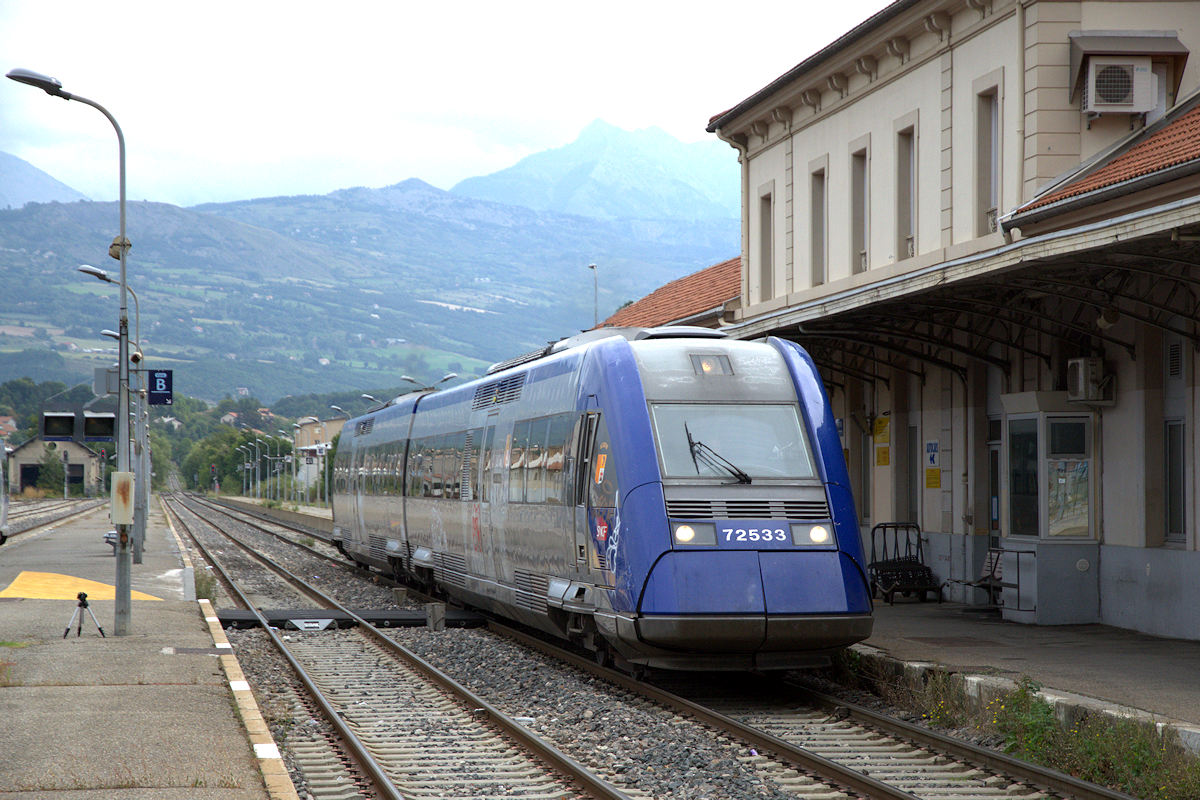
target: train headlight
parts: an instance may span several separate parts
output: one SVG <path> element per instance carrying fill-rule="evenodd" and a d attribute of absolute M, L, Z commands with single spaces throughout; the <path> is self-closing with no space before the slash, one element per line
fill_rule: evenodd
<path fill-rule="evenodd" d="M 693 523 L 675 523 L 673 527 L 673 539 L 675 544 L 680 545 L 703 546 L 715 546 L 716 542 L 715 526 L 711 524 Z"/>
<path fill-rule="evenodd" d="M 797 545 L 827 545 L 832 543 L 832 533 L 828 524 L 797 524 L 792 526 L 793 543 Z"/>

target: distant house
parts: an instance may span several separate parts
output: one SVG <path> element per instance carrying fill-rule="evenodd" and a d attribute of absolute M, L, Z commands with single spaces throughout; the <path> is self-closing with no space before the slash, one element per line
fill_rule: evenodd
<path fill-rule="evenodd" d="M 34 486 L 38 479 L 47 447 L 52 448 L 58 459 L 66 452 L 67 479 L 72 488 L 82 486 L 86 495 L 98 494 L 100 486 L 102 463 L 101 454 L 85 445 L 75 442 L 45 442 L 38 436 L 11 450 L 6 473 L 11 493 L 18 494 L 28 487 Z"/>
<path fill-rule="evenodd" d="M 0 441 L 5 441 L 17 430 L 18 426 L 16 418 L 11 416 L 0 416 Z"/>
<path fill-rule="evenodd" d="M 227 425 L 236 426 L 239 416 L 237 412 L 229 412 L 220 417 L 220 422 Z"/>

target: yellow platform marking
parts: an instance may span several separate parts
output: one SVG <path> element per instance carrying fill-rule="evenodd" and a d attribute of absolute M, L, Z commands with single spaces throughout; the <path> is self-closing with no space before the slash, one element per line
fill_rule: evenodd
<path fill-rule="evenodd" d="M 86 592 L 89 600 L 115 600 L 115 586 L 104 583 L 62 574 L 43 572 L 21 571 L 15 580 L 0 592 L 0 598 L 50 599 L 63 600 L 75 600 L 79 592 Z M 141 600 L 160 601 L 163 599 L 145 593 L 131 590 L 131 599 Z"/>

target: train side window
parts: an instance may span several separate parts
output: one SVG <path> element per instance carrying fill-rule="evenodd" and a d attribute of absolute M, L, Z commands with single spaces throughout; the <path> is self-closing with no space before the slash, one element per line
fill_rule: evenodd
<path fill-rule="evenodd" d="M 407 492 L 409 497 L 417 497 L 423 494 L 422 489 L 421 472 L 424 465 L 422 440 L 412 440 L 409 445 L 407 473 L 409 482 Z"/>
<path fill-rule="evenodd" d="M 427 437 L 424 441 L 421 475 L 422 496 L 427 497 L 434 497 L 440 489 L 435 486 L 436 477 L 437 447 L 437 437 Z"/>
<path fill-rule="evenodd" d="M 566 461 L 566 451 L 573 427 L 574 417 L 570 414 L 562 414 L 550 418 L 549 423 L 545 461 L 545 485 L 546 489 L 545 502 L 556 504 L 563 504 L 567 496 L 567 487 L 564 480 Z"/>
<path fill-rule="evenodd" d="M 524 485 L 526 448 L 529 436 L 529 421 L 515 423 L 509 459 L 509 503 L 516 503 L 524 502 L 525 497 L 524 493 L 525 489 Z"/>
<path fill-rule="evenodd" d="M 545 477 L 546 435 L 548 422 L 546 418 L 529 421 L 529 439 L 527 444 L 525 473 L 526 487 L 526 502 L 533 503 L 544 503 L 546 498 Z"/>
<path fill-rule="evenodd" d="M 597 426 L 589 469 L 590 505 L 595 508 L 613 508 L 617 506 L 617 497 L 618 491 L 616 469 L 606 422 L 602 417 Z"/>
<path fill-rule="evenodd" d="M 460 500 L 462 492 L 462 466 L 465 454 L 466 431 L 450 434 L 450 447 L 447 453 L 449 459 L 446 472 L 446 481 L 447 487 L 445 496 L 451 499 Z"/>
<path fill-rule="evenodd" d="M 486 430 L 480 456 L 483 466 L 483 473 L 480 481 L 479 498 L 482 502 L 490 502 L 494 499 L 491 495 L 491 475 L 498 467 L 497 458 L 502 458 L 502 451 L 498 451 L 495 445 L 495 425 L 490 425 Z"/>

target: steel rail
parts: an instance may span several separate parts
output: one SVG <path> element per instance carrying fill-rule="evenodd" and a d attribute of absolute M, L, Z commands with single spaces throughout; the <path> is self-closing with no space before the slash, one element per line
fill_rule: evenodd
<path fill-rule="evenodd" d="M 258 520 L 294 531 L 301 535 L 319 539 L 327 546 L 333 546 L 329 540 L 314 535 L 310 532 L 284 522 L 220 504 L 192 495 L 189 499 L 205 508 L 223 515 L 239 523 L 255 529 L 262 533 L 305 551 L 310 555 L 343 567 L 354 568 L 358 566 L 354 561 L 344 556 L 339 558 L 318 551 L 302 543 L 291 540 L 279 532 L 270 530 L 253 520 Z M 245 514 L 252 519 L 243 519 L 237 514 Z"/>
<path fill-rule="evenodd" d="M 1038 785 L 1080 800 L 1138 800 L 1133 796 L 1076 778 L 1061 772 L 1015 758 L 1007 754 L 949 737 L 938 732 L 887 716 L 861 706 L 819 691 L 784 681 L 784 685 L 802 701 L 829 711 L 844 709 L 856 720 L 912 742 Z"/>
<path fill-rule="evenodd" d="M 31 509 L 17 515 L 17 519 L 14 519 L 14 514 L 10 506 L 8 521 L 10 528 L 8 532 L 8 538 L 10 542 L 18 536 L 72 520 L 89 514 L 106 507 L 104 499 L 96 499 L 84 507 L 76 509 L 42 522 L 38 522 L 23 528 L 12 528 L 14 522 L 30 522 L 32 518 L 40 516 L 39 512 L 52 513 L 62 510 L 62 505 L 57 505 L 48 511 L 44 509 L 35 510 Z"/>
<path fill-rule="evenodd" d="M 259 610 L 192 531 L 177 510 L 170 509 L 211 566 L 218 571 L 239 602 L 253 613 L 280 653 L 288 662 L 326 718 L 342 738 L 357 766 L 368 776 L 376 790 L 388 800 L 406 800 L 371 754 L 366 746 L 342 719 L 340 715 L 302 666 L 289 651 L 282 639 Z M 248 552 L 254 552 L 233 537 L 228 537 Z M 181 501 L 175 498 L 175 502 L 186 508 Z"/>
<path fill-rule="evenodd" d="M 859 723 L 877 728 L 889 734 L 935 751 L 1078 800 L 1139 800 L 1136 797 L 1013 757 L 1007 754 L 957 739 L 877 712 L 822 692 L 781 680 L 780 686 L 801 701 L 831 712 L 844 708 Z M 736 727 L 728 730 L 742 738 L 748 738 L 741 729 L 754 730 L 736 721 L 658 688 L 642 683 L 623 673 L 598 665 L 583 657 L 526 633 L 496 622 L 489 622 L 489 628 L 563 660 L 631 691 L 679 708 L 700 710 L 702 719 L 715 718 L 718 726 L 724 728 L 723 720 L 729 720 Z M 781 742 L 789 753 L 794 750 L 813 755 L 802 749 L 758 731 L 766 743 Z M 914 797 L 910 794 L 876 794 L 866 791 L 869 797 Z"/>
<path fill-rule="evenodd" d="M 233 537 L 229 538 L 277 574 L 300 587 L 305 594 L 349 616 L 361 630 L 392 653 L 400 657 L 427 679 L 444 689 L 474 711 L 476 717 L 485 716 L 496 727 L 567 777 L 579 783 L 589 793 L 602 800 L 633 800 L 629 796 L 592 773 L 585 767 L 462 685 L 410 650 L 377 629 L 370 623 L 331 597 L 284 568 L 264 558 Z M 254 608 L 260 624 L 269 630 L 268 624 Z"/>
<path fill-rule="evenodd" d="M 489 622 L 489 629 L 544 652 L 615 684 L 637 695 L 648 698 L 667 707 L 693 716 L 702 722 L 749 743 L 761 752 L 767 752 L 777 759 L 817 775 L 872 800 L 920 800 L 917 796 L 842 765 L 808 750 L 746 725 L 732 718 L 662 689 L 639 681 L 618 671 L 601 666 L 583 657 L 498 622 Z"/>

